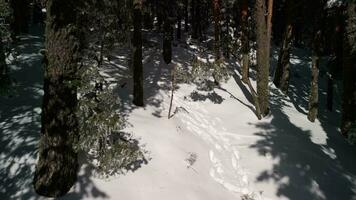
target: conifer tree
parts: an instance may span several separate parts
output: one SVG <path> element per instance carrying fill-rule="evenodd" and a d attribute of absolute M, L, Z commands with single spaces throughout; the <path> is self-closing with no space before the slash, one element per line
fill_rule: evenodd
<path fill-rule="evenodd" d="M 48 0 L 47 5 L 46 48 L 46 58 L 43 105 L 42 106 L 42 133 L 39 150 L 39 157 L 34 178 L 34 187 L 36 192 L 41 195 L 51 197 L 58 197 L 66 194 L 76 181 L 78 166 L 77 155 L 73 148 L 73 142 L 78 136 L 78 125 L 76 116 L 77 100 L 77 89 L 76 82 L 77 64 L 80 58 L 80 40 L 77 22 L 78 11 L 81 6 L 81 1 L 77 0 Z"/>

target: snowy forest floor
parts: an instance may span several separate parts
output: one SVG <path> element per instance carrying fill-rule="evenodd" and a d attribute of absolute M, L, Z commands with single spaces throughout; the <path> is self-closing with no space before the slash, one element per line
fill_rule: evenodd
<path fill-rule="evenodd" d="M 338 131 L 340 112 L 338 105 L 332 113 L 325 110 L 326 82 L 322 77 L 320 83 L 320 111 L 318 120 L 313 124 L 306 119 L 310 78 L 310 58 L 305 50 L 293 49 L 291 87 L 288 97 L 283 95 L 270 83 L 270 96 L 271 115 L 260 121 L 255 117 L 251 94 L 240 80 L 240 65 L 232 60 L 226 63 L 233 69 L 234 75 L 225 83 L 211 91 L 202 91 L 192 84 L 179 84 L 173 103 L 173 111 L 177 111 L 171 119 L 167 119 L 170 99 L 171 71 L 174 64 L 189 65 L 197 51 L 193 46 L 185 45 L 173 47 L 173 65 L 166 65 L 161 57 L 159 39 L 155 37 L 147 37 L 144 44 L 144 86 L 146 106 L 142 109 L 132 106 L 131 88 L 132 84 L 127 66 L 129 55 L 123 51 L 111 56 L 110 61 L 106 61 L 102 73 L 115 87 L 115 92 L 120 97 L 123 115 L 127 118 L 129 126 L 123 131 L 131 132 L 139 142 L 141 147 L 148 151 L 147 157 L 148 163 L 126 174 L 106 180 L 95 178 L 88 164 L 83 165 L 78 177 L 78 181 L 69 194 L 61 199 L 115 199 L 138 200 L 142 199 L 197 200 L 263 199 L 331 199 L 356 200 L 356 148 L 348 144 L 340 135 Z M 0 97 L 0 199 L 44 199 L 35 194 L 32 185 L 33 174 L 36 162 L 37 146 L 40 136 L 40 120 L 43 72 L 41 68 L 41 56 L 38 51 L 43 47 L 43 37 L 39 36 L 39 32 L 33 29 L 30 34 L 21 36 L 17 49 L 19 55 L 15 62 L 10 63 L 11 75 L 17 82 L 11 97 Z M 339 95 L 335 95 L 335 104 L 340 105 Z M 271 65 L 275 65 L 276 57 L 273 57 Z M 250 74 L 255 85 L 254 73 Z"/>

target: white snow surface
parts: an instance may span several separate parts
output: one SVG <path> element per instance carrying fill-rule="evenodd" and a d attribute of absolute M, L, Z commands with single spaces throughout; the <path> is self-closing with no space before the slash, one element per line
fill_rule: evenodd
<path fill-rule="evenodd" d="M 78 176 L 78 182 L 67 195 L 60 199 L 73 199 L 178 200 L 231 200 L 252 198 L 256 200 L 281 199 L 301 200 L 306 199 L 356 200 L 356 149 L 345 142 L 338 132 L 340 108 L 336 107 L 333 113 L 325 111 L 323 102 L 325 81 L 321 80 L 321 98 L 319 119 L 314 123 L 309 122 L 306 117 L 309 80 L 309 57 L 304 50 L 293 50 L 291 87 L 289 96 L 283 96 L 271 83 L 271 114 L 262 120 L 257 119 L 248 89 L 240 80 L 239 64 L 232 61 L 227 62 L 234 70 L 234 76 L 228 81 L 212 91 L 199 91 L 194 84 L 180 84 L 174 95 L 173 111 L 178 110 L 171 119 L 167 119 L 170 99 L 170 72 L 174 64 L 189 65 L 197 49 L 186 47 L 174 47 L 173 56 L 173 63 L 168 66 L 162 61 L 159 48 L 144 48 L 145 96 L 145 108 L 132 107 L 131 100 L 132 83 L 130 79 L 121 76 L 129 71 L 125 66 L 127 54 L 118 52 L 102 72 L 114 86 L 118 83 L 127 83 L 124 88 L 117 87 L 115 91 L 120 97 L 124 113 L 130 125 L 124 130 L 133 134 L 147 152 L 148 163 L 132 172 L 105 180 L 93 177 L 89 165 L 83 165 Z M 42 38 L 34 35 L 21 36 L 24 44 L 19 49 L 22 54 L 16 67 L 12 67 L 12 73 L 18 82 L 17 91 L 12 98 L 0 97 L 0 125 L 1 129 L 0 144 L 0 199 L 46 199 L 36 195 L 31 184 L 36 161 L 37 145 L 40 135 L 40 116 L 42 73 L 40 62 L 41 56 L 37 53 L 41 45 Z M 339 105 L 340 101 L 337 94 L 335 100 Z M 254 74 L 250 73 L 254 84 Z M 193 154 L 195 159 L 190 161 Z"/>

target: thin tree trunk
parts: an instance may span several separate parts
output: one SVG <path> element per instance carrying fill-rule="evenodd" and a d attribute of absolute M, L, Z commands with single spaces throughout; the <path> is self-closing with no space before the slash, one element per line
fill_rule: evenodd
<path fill-rule="evenodd" d="M 220 23 L 221 19 L 221 15 L 220 11 L 221 7 L 221 0 L 213 0 L 213 6 L 214 24 L 214 28 L 215 46 L 214 44 L 215 58 L 216 60 L 220 59 L 221 55 L 220 48 L 220 43 L 221 27 Z"/>
<path fill-rule="evenodd" d="M 169 109 L 168 118 L 169 120 L 172 116 L 171 115 L 171 111 L 173 103 L 174 94 L 175 86 L 175 65 L 172 72 L 171 89 L 171 97 Z"/>
<path fill-rule="evenodd" d="M 144 106 L 143 95 L 143 74 L 142 53 L 142 19 L 142 2 L 138 1 L 139 2 L 135 2 L 133 10 L 133 18 L 134 30 L 132 39 L 133 69 L 133 80 L 134 84 L 133 89 L 133 103 L 137 106 Z"/>
<path fill-rule="evenodd" d="M 241 22 L 241 31 L 242 51 L 242 81 L 247 84 L 248 83 L 249 75 L 249 53 L 250 49 L 249 40 L 248 13 L 248 0 L 242 0 Z"/>
<path fill-rule="evenodd" d="M 319 74 L 320 56 L 321 35 L 321 30 L 317 30 L 315 34 L 313 44 L 312 61 L 312 65 L 311 70 L 312 76 L 310 92 L 309 101 L 309 108 L 308 119 L 312 122 L 314 122 L 317 117 L 318 113 L 318 106 L 319 102 L 318 93 L 318 78 Z"/>
<path fill-rule="evenodd" d="M 171 7 L 170 3 L 172 3 L 168 0 L 164 0 L 165 15 L 164 16 L 165 20 L 164 21 L 164 29 L 163 48 L 163 57 L 166 64 L 167 64 L 171 63 L 172 59 L 172 47 L 173 33 L 173 29 L 171 15 Z"/>
<path fill-rule="evenodd" d="M 346 22 L 345 26 L 343 48 L 344 48 L 343 53 L 343 84 L 344 90 L 343 88 L 342 105 L 342 113 L 341 132 L 345 137 L 349 136 L 349 131 L 352 126 L 356 124 L 356 78 L 355 80 L 356 68 L 356 15 L 355 11 L 356 9 L 356 3 L 349 2 L 347 7 L 346 16 Z"/>
<path fill-rule="evenodd" d="M 6 76 L 7 72 L 7 67 L 5 59 L 6 59 L 5 56 L 4 43 L 3 45 L 1 34 L 0 37 L 0 83 L 2 83 L 2 79 Z"/>
<path fill-rule="evenodd" d="M 285 94 L 287 94 L 289 86 L 290 72 L 290 52 L 291 48 L 292 36 L 293 28 L 291 24 L 288 24 L 285 32 L 283 38 L 282 46 L 280 49 L 277 66 L 274 78 L 274 83 L 277 88 L 281 89 L 281 91 Z"/>
<path fill-rule="evenodd" d="M 185 27 L 184 31 L 187 32 L 189 31 L 189 24 L 188 26 L 189 22 L 189 2 L 188 0 L 184 0 L 184 19 Z"/>
<path fill-rule="evenodd" d="M 178 14 L 177 19 L 177 39 L 178 41 L 181 40 L 181 35 L 182 29 L 181 31 L 182 27 L 181 24 L 182 26 L 182 20 L 180 14 Z"/>
<path fill-rule="evenodd" d="M 42 133 L 39 152 L 39 157 L 34 177 L 34 188 L 37 193 L 44 196 L 53 197 L 58 197 L 67 193 L 76 181 L 78 166 L 77 155 L 73 149 L 73 140 L 78 139 L 79 135 L 78 124 L 76 116 L 77 100 L 77 89 L 75 84 L 71 84 L 76 80 L 77 72 L 77 64 L 79 60 L 80 43 L 79 30 L 77 27 L 77 18 L 75 15 L 81 6 L 79 0 L 49 0 L 47 3 L 47 17 L 46 40 L 47 57 L 48 65 L 45 69 L 44 92 L 42 111 Z"/>

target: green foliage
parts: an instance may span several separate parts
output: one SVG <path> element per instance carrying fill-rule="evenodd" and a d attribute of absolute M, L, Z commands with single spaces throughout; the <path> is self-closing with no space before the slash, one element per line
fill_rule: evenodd
<path fill-rule="evenodd" d="M 211 77 L 212 78 L 214 78 L 217 82 L 226 81 L 229 79 L 231 72 L 229 68 L 225 64 L 222 58 L 213 62 L 205 62 L 196 57 L 195 56 L 192 62 L 192 66 L 188 68 L 188 69 L 182 66 L 177 66 L 176 71 L 177 71 L 176 76 L 176 80 L 179 82 L 190 83 L 194 83 L 200 87 L 203 88 L 207 88 L 212 91 L 213 87 L 214 86 L 209 85 Z"/>
<path fill-rule="evenodd" d="M 80 72 L 81 78 L 81 85 L 79 88 L 79 106 L 77 114 L 79 120 L 80 132 L 80 136 L 77 140 L 75 146 L 76 150 L 86 152 L 89 156 L 90 161 L 94 164 L 98 177 L 108 178 L 110 176 L 123 173 L 128 170 L 132 170 L 132 165 L 146 162 L 144 155 L 146 153 L 140 149 L 137 141 L 132 139 L 131 134 L 120 132 L 125 126 L 126 122 L 125 118 L 117 111 L 119 106 L 118 99 L 113 93 L 108 84 L 106 84 L 104 79 L 100 74 L 97 67 L 88 67 L 83 67 Z"/>

